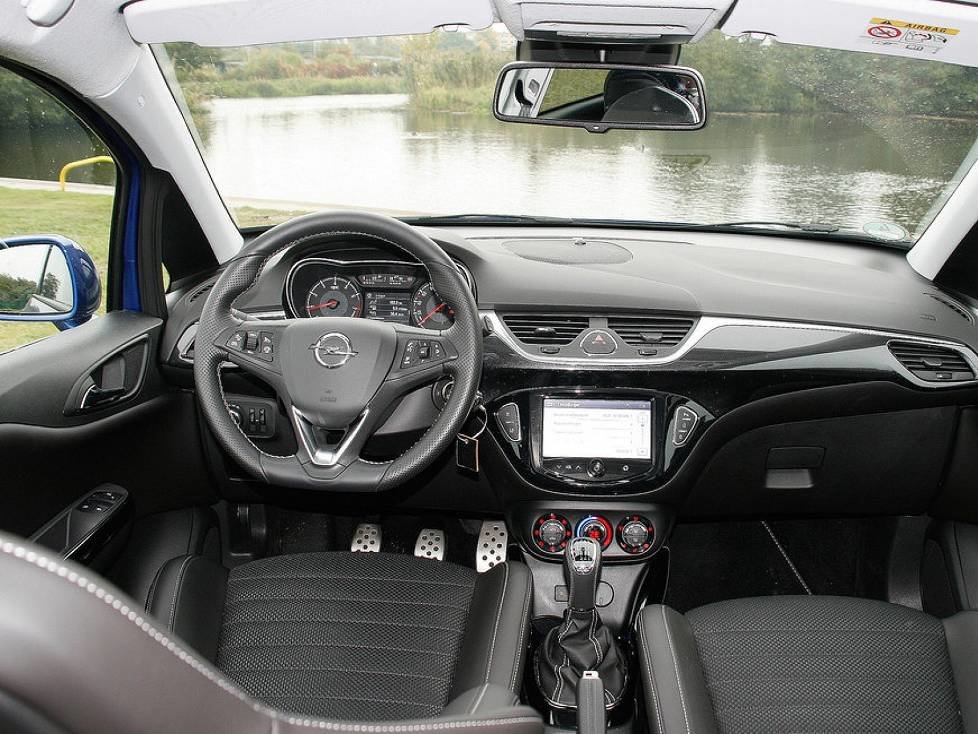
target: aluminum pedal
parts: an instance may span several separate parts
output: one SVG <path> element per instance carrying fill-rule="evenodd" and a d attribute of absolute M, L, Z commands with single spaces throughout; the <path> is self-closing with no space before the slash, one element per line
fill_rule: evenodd
<path fill-rule="evenodd" d="M 508 532 L 504 521 L 499 520 L 493 521 L 484 521 L 481 526 L 476 552 L 476 568 L 479 573 L 486 572 L 496 565 L 505 561 L 508 543 Z"/>
<path fill-rule="evenodd" d="M 357 527 L 353 535 L 350 548 L 351 552 L 379 552 L 382 540 L 382 530 L 380 525 L 375 523 L 361 523 Z"/>
<path fill-rule="evenodd" d="M 426 558 L 440 561 L 444 559 L 445 549 L 445 535 L 442 529 L 423 528 L 420 532 L 417 539 L 414 551 L 414 556 L 421 558 Z"/>

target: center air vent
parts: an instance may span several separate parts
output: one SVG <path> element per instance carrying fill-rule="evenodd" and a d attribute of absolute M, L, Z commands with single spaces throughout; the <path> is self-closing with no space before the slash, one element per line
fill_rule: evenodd
<path fill-rule="evenodd" d="M 553 314 L 510 314 L 502 317 L 503 321 L 517 339 L 527 345 L 550 345 L 561 346 L 569 344 L 589 326 L 589 319 L 584 316 L 577 316 Z"/>
<path fill-rule="evenodd" d="M 674 346 L 682 342 L 693 327 L 694 319 L 686 317 L 654 316 L 623 316 L 609 318 L 608 325 L 623 341 L 632 346 L 647 346 L 654 345 L 666 347 Z"/>
<path fill-rule="evenodd" d="M 891 352 L 901 364 L 918 378 L 930 382 L 946 382 L 974 380 L 975 375 L 970 365 L 961 352 L 951 348 L 935 345 L 905 341 L 891 341 L 888 345 Z"/>

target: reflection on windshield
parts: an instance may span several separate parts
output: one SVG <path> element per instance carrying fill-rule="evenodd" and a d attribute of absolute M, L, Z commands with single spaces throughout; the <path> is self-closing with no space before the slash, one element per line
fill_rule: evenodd
<path fill-rule="evenodd" d="M 512 57 L 511 38 L 495 31 L 242 49 L 206 50 L 184 45 L 168 47 L 198 127 L 207 164 L 240 224 L 275 223 L 292 213 L 323 208 L 357 208 L 411 216 L 485 212 L 563 217 L 708 223 L 734 221 L 813 222 L 871 236 L 895 225 L 917 237 L 972 147 L 978 131 L 978 70 L 887 57 L 885 70 L 873 55 L 776 46 L 760 48 L 715 36 L 684 51 L 682 62 L 698 68 L 705 76 L 711 119 L 699 132 L 614 132 L 598 136 L 576 129 L 510 125 L 493 120 L 490 108 L 495 71 Z M 944 89 L 956 86 L 959 94 L 937 98 L 920 77 L 932 73 L 945 75 Z M 889 104 L 880 88 L 900 88 L 903 110 Z"/>

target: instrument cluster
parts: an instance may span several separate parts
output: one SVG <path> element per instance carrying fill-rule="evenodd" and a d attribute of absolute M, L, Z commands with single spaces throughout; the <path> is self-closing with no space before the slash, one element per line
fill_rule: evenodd
<path fill-rule="evenodd" d="M 416 326 L 432 330 L 443 330 L 454 324 L 454 311 L 436 294 L 423 265 L 392 261 L 345 262 L 323 258 L 307 258 L 296 263 L 289 272 L 286 282 L 286 306 L 291 315 L 296 318 L 359 317 Z M 457 264 L 471 291 L 473 282 L 466 269 Z"/>

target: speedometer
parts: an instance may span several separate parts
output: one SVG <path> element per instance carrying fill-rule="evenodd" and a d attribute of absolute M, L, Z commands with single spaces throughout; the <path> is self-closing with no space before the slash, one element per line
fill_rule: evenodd
<path fill-rule="evenodd" d="M 328 316 L 333 317 L 360 317 L 363 307 L 363 297 L 360 289 L 352 280 L 339 276 L 334 276 L 323 279 L 314 284 L 309 291 L 305 300 L 305 316 L 310 317 Z"/>
<path fill-rule="evenodd" d="M 454 311 L 435 293 L 432 284 L 428 282 L 419 287 L 415 292 L 412 301 L 412 319 L 417 326 L 433 330 L 441 330 L 446 329 L 454 323 Z"/>

